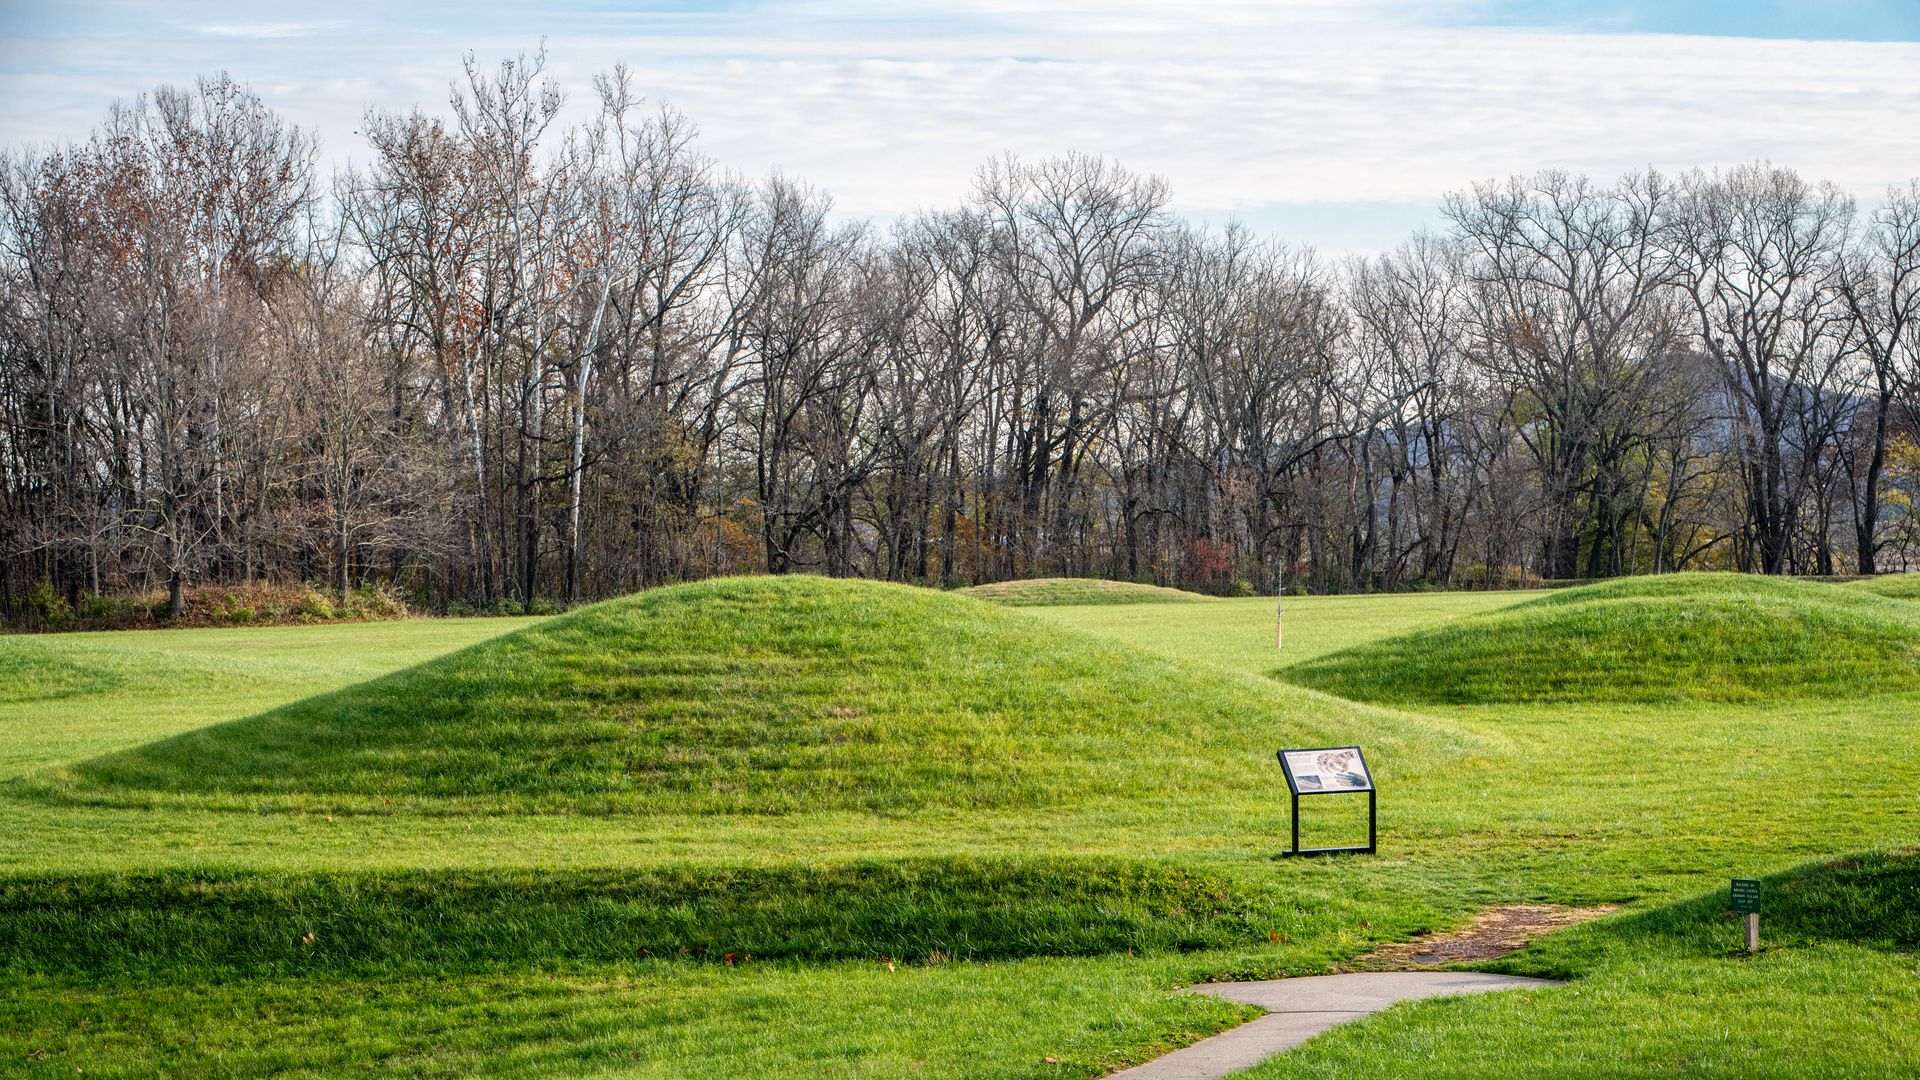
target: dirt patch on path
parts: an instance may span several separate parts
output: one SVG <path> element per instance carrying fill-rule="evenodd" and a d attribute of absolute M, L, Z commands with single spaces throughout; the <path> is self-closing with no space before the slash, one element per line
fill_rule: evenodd
<path fill-rule="evenodd" d="M 1507 905 L 1483 911 L 1466 927 L 1443 933 L 1421 935 L 1409 941 L 1384 944 L 1351 964 L 1353 970 L 1403 970 L 1439 964 L 1486 961 L 1515 952 L 1539 937 L 1554 930 L 1603 916 L 1618 910 L 1617 906 L 1577 908 L 1554 905 Z"/>

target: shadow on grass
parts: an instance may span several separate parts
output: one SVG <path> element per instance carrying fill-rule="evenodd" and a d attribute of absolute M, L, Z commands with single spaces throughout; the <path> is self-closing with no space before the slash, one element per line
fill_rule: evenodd
<path fill-rule="evenodd" d="M 1764 949 L 1795 948 L 1841 942 L 1884 951 L 1908 951 L 1920 946 L 1920 849 L 1858 853 L 1829 861 L 1806 864 L 1762 879 L 1761 932 Z M 1652 952 L 1667 956 L 1724 957 L 1745 954 L 1742 920 L 1731 912 L 1729 889 L 1722 887 L 1695 899 L 1571 928 L 1551 935 L 1525 951 L 1484 966 L 1488 970 L 1556 978 L 1576 977 L 1627 956 Z"/>
<path fill-rule="evenodd" d="M 992 859 L 942 858 L 819 866 L 687 867 L 645 871 L 504 871 L 277 874 L 166 873 L 147 875 L 32 876 L 0 879 L 0 972 L 73 976 L 221 972 L 272 975 L 327 971 L 482 970 L 523 965 L 606 964 L 652 957 L 726 962 L 726 957 L 817 961 L 892 957 L 904 963 L 1208 949 L 1261 942 L 1274 899 L 1217 875 L 1159 863 L 1083 858 Z"/>

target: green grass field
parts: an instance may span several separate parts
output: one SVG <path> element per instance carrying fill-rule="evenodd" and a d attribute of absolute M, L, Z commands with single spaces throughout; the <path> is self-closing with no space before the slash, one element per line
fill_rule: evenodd
<path fill-rule="evenodd" d="M 1045 578 L 992 583 L 959 590 L 962 594 L 1010 606 L 1075 606 L 1205 602 L 1214 598 L 1193 592 L 1148 584 L 1079 578 Z"/>
<path fill-rule="evenodd" d="M 1920 1045 L 1920 762 L 1920 608 L 1850 586 L 1681 578 L 1542 594 L 1429 594 L 1285 599 L 1286 651 L 1274 651 L 1274 599 L 1007 606 L 904 587 L 804 579 L 714 582 L 659 591 L 548 620 L 488 620 L 0 638 L 0 1075 L 461 1075 L 1094 1077 L 1240 1022 L 1248 1008 L 1170 990 L 1202 979 L 1330 972 L 1381 943 L 1460 924 L 1488 905 L 1521 902 L 1624 905 L 1490 966 L 1570 980 L 1556 989 L 1407 1004 L 1327 1033 L 1249 1076 L 1912 1076 Z M 1309 862 L 1278 859 L 1288 817 L 1274 747 L 1362 743 L 1381 785 L 1381 855 Z M 1767 879 L 1766 950 L 1749 957 L 1724 911 L 1728 876 Z M 1308 842 L 1337 842 L 1364 828 L 1363 807 L 1313 804 Z"/>

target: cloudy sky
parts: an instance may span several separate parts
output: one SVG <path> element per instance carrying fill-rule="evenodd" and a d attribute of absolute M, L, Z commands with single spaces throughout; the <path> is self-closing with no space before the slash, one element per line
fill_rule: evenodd
<path fill-rule="evenodd" d="M 986 1 L 945 5 L 828 0 L 740 0 L 720 3 L 565 0 L 544 5 L 346 0 L 217 4 L 183 0 L 0 0 L 0 143 L 42 143 L 84 137 L 113 100 L 224 68 L 321 138 L 329 166 L 365 159 L 358 123 L 365 108 L 442 110 L 464 52 L 489 60 L 537 48 L 544 37 L 552 71 L 584 105 L 591 74 L 625 60 L 650 101 L 672 103 L 699 123 L 707 152 L 747 175 L 778 168 L 830 190 L 844 214 L 882 218 L 959 201 L 977 164 L 1004 150 L 1034 157 L 1076 148 L 1168 177 L 1181 210 L 1220 222 L 1230 218 L 1333 252 L 1379 248 L 1432 219 L 1439 195 L 1477 180 L 1556 166 L 1605 176 L 1648 165 L 1673 170 L 1766 158 L 1839 183 L 1869 201 L 1888 184 L 1920 175 L 1920 0 L 1202 0 L 1173 4 Z"/>

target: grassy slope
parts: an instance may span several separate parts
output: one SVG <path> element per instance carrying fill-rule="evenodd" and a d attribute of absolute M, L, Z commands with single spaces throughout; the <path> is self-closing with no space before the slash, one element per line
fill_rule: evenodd
<path fill-rule="evenodd" d="M 1047 578 L 993 583 L 958 590 L 961 594 L 1010 606 L 1069 606 L 1176 603 L 1207 603 L 1215 598 L 1183 590 L 1140 583 L 1078 578 Z"/>
<path fill-rule="evenodd" d="M 80 983 L 29 976 L 0 986 L 0 1074 L 72 1078 L 81 1066 L 88 1076 L 497 1077 L 613 1076 L 668 1080 L 738 1080 L 743 1077 L 942 1078 L 997 1080 L 1091 1078 L 1245 1019 L 1254 1009 L 1206 998 L 1164 993 L 1168 973 L 1157 965 L 1122 957 L 889 967 L 883 963 L 718 965 L 654 959 L 588 970 L 207 980 L 184 983 Z"/>
<path fill-rule="evenodd" d="M 1377 722 L 1396 745 L 1381 755 L 1383 857 L 1302 864 L 1270 858 L 1286 816 L 1268 777 L 1241 791 L 1174 790 L 1165 799 L 968 810 L 927 805 L 892 813 L 415 816 L 232 812 L 59 804 L 0 791 L 0 859 L 29 911 L 63 879 L 127 927 L 164 926 L 175 893 L 119 871 L 204 881 L 240 901 L 196 913 L 213 927 L 157 930 L 148 968 L 103 978 L 63 974 L 52 956 L 16 963 L 0 991 L 0 1071 L 251 1074 L 269 1070 L 427 1074 L 814 1075 L 1087 1076 L 1228 1023 L 1235 1009 L 1159 990 L 1203 975 L 1308 972 L 1498 900 L 1634 901 L 1634 914 L 1575 932 L 1583 943 L 1531 962 L 1585 977 L 1578 990 L 1418 1004 L 1338 1031 L 1268 1067 L 1283 1075 L 1404 1075 L 1480 1061 L 1485 1075 L 1672 1075 L 1893 1075 L 1912 1058 L 1920 1014 L 1910 961 L 1856 930 L 1801 939 L 1752 961 L 1723 954 L 1738 932 L 1711 915 L 1726 876 L 1783 870 L 1825 853 L 1920 842 L 1912 785 L 1920 773 L 1920 712 L 1910 694 L 1759 704 L 1474 706 L 1427 718 L 1395 717 L 1269 684 L 1276 708 L 1330 718 L 1372 749 Z M 886 897 L 905 898 L 896 928 L 921 936 L 955 914 L 971 919 L 1022 878 L 982 876 L 1011 852 L 1071 872 L 1069 853 L 1099 853 L 1121 872 L 1186 873 L 1229 897 L 1196 923 L 1201 951 L 963 963 L 786 960 L 727 968 L 711 955 L 730 927 L 812 928 L 831 949 L 880 951 Z M 345 948 L 301 978 L 254 961 L 223 978 L 179 966 L 180 944 L 254 927 L 284 956 L 310 921 L 283 915 L 287 904 L 318 914 L 360 912 L 366 931 L 458 950 L 465 928 L 510 906 L 547 951 L 433 960 L 434 977 Z M 1040 615 L 1161 651 L 1208 681 L 1241 687 L 1272 664 L 1272 600 L 1158 608 L 1040 609 Z M 17 751 L 13 772 L 126 745 L 122 724 L 156 735 L 194 723 L 186 702 L 159 722 L 145 719 L 147 697 L 169 685 L 158 667 L 95 693 L 38 706 L 0 705 L 0 734 Z M 703 958 L 597 960 L 620 939 L 572 928 L 570 906 L 515 892 L 524 870 L 639 935 L 646 913 L 592 887 L 609 876 L 629 891 L 743 873 L 762 866 L 772 886 L 727 905 L 698 890 L 672 907 L 698 915 L 669 933 L 713 925 Z M 1313 656 L 1512 600 L 1478 595 L 1289 599 L 1287 656 Z M 843 874 L 852 863 L 913 858 L 941 870 L 824 918 L 795 865 Z M 251 657 L 173 649 L 183 669 L 220 671 L 270 706 L 274 687 L 248 675 L 291 660 L 278 631 L 262 631 Z M 1127 890 L 1106 930 L 1163 946 L 1181 930 Z M 397 899 L 423 880 L 414 868 L 438 868 L 462 883 L 410 928 Z M 1844 745 L 1846 784 L 1808 783 L 1808 762 L 1828 759 Z M 56 903 L 40 936 L 68 950 L 100 947 L 61 925 Z M 1117 899 L 1096 891 L 1054 909 L 1078 924 Z M 237 690 L 210 694 L 203 721 L 246 715 Z M 1634 920 L 1672 904 L 1691 944 Z M 1285 940 L 1226 945 L 1212 934 L 1260 926 Z M 1046 910 L 1026 907 L 990 934 L 1009 941 Z M 1752 1051 L 1748 1025 L 1727 1020 L 1745 1010 L 1769 1026 Z M 1315 827 L 1333 829 L 1337 808 L 1315 806 Z M 29 723 L 50 709 L 68 709 L 60 726 Z"/>
<path fill-rule="evenodd" d="M 1250 683 L 1207 680 L 1166 659 L 1084 635 L 1063 636 L 1043 623 L 971 599 L 873 582 L 762 578 L 679 586 L 603 603 L 409 670 L 245 719 L 79 764 L 64 773 L 58 791 L 91 801 L 395 812 L 524 811 L 687 813 L 898 812 L 936 807 L 990 810 L 1225 793 L 1262 782 L 1272 745 L 1331 735 L 1363 710 L 1290 708 Z M 1392 718 L 1372 717 L 1375 730 L 1395 727 Z"/>
<path fill-rule="evenodd" d="M 1471 619 L 1382 640 L 1291 665 L 1283 677 L 1359 700 L 1402 703 L 1761 701 L 1920 690 L 1920 615 L 1905 605 L 1831 585 L 1722 574 L 1684 574 L 1648 579 L 1630 579 L 1566 590 Z"/>
<path fill-rule="evenodd" d="M 1763 950 L 1745 953 L 1724 885 L 1700 897 L 1558 932 L 1530 949 L 1488 967 L 1512 973 L 1577 980 L 1570 991 L 1475 996 L 1403 1006 L 1366 1023 L 1342 1028 L 1246 1074 L 1252 1080 L 1317 1077 L 1387 1078 L 1405 1075 L 1416 1060 L 1420 1076 L 1454 1080 L 1529 1080 L 1539 1076 L 1904 1077 L 1920 1062 L 1920 1029 L 1913 953 L 1920 943 L 1920 849 L 1794 867 L 1763 880 Z"/>
<path fill-rule="evenodd" d="M 1242 947 L 1267 938 L 1266 913 L 1282 900 L 1270 889 L 1248 888 L 1218 871 L 1109 858 L 1014 858 L 934 858 L 770 867 L 697 866 L 638 873 L 622 870 L 256 874 L 167 873 L 21 876 L 0 880 L 0 973 L 24 975 L 260 976 L 493 971 L 529 965 L 615 965 L 651 955 L 706 960 L 834 960 L 897 957 L 904 963 Z"/>
<path fill-rule="evenodd" d="M 1909 600 L 1920 599 L 1920 572 L 1888 574 L 1847 583 L 1848 587 L 1893 598 Z"/>

